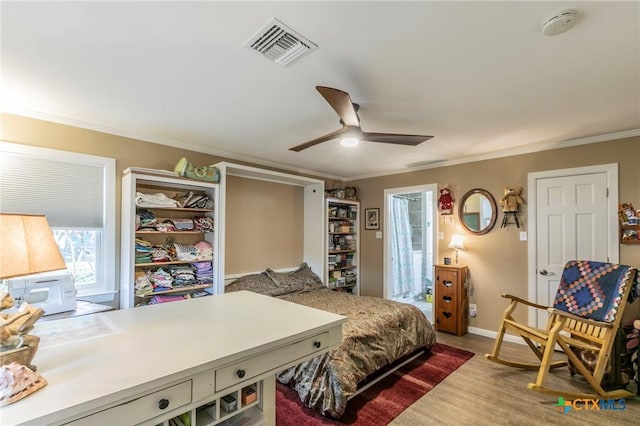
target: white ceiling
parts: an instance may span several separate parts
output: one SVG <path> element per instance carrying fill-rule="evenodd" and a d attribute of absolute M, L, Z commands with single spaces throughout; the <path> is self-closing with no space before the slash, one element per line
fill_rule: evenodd
<path fill-rule="evenodd" d="M 424 167 L 433 162 L 453 163 L 507 152 L 516 153 L 595 140 L 594 135 L 635 135 L 640 127 L 640 1 L 629 2 L 522 2 L 332 2 L 71 2 L 17 3 L 2 1 L 2 109 L 11 112 L 263 164 L 343 178 L 364 177 Z M 297 153 L 287 149 L 340 127 L 337 115 L 314 88 L 319 84 L 347 91 L 361 107 L 359 114 L 364 131 L 435 135 L 433 139 L 415 147 L 368 143 L 347 149 L 334 140 Z M 320 47 L 287 68 L 280 67 L 242 45 L 274 16 Z M 543 36 L 541 28 L 545 19 L 568 7 L 578 8 L 579 20 L 574 29 L 553 37 Z"/>

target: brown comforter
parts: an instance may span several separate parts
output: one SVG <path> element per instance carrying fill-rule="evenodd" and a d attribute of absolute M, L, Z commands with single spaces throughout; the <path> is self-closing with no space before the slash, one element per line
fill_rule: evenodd
<path fill-rule="evenodd" d="M 295 389 L 305 405 L 326 416 L 338 418 L 344 413 L 348 398 L 356 392 L 357 385 L 373 373 L 392 362 L 422 347 L 430 347 L 435 341 L 435 333 L 432 326 L 421 311 L 414 306 L 373 297 L 359 296 L 333 291 L 326 288 L 302 290 L 278 296 L 278 298 L 346 316 L 348 320 L 343 326 L 343 340 L 340 346 L 322 355 L 278 373 L 277 380 Z"/>

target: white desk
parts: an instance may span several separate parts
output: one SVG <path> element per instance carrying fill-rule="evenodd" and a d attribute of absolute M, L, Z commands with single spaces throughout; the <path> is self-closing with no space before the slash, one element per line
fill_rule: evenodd
<path fill-rule="evenodd" d="M 106 323 L 115 332 L 40 348 L 34 360 L 38 370 L 49 382 L 47 386 L 22 400 L 1 409 L 0 417 L 2 425 L 23 424 L 139 424 L 157 424 L 185 412 L 193 413 L 192 426 L 206 426 L 222 421 L 219 398 L 253 384 L 259 389 L 258 401 L 254 404 L 267 425 L 275 425 L 275 372 L 327 351 L 340 343 L 345 317 L 245 291 L 191 300 L 96 314 L 102 323 Z M 214 401 L 218 402 L 217 420 L 200 424 L 195 421 L 196 408 Z M 69 321 L 70 328 L 83 317 L 58 320 Z M 239 407 L 237 414 L 250 407 Z"/>

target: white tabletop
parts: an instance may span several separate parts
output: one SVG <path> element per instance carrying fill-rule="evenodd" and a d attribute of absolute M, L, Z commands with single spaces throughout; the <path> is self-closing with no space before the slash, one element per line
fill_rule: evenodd
<path fill-rule="evenodd" d="M 41 327 L 45 335 L 34 360 L 40 374 L 47 379 L 48 385 L 35 393 L 0 410 L 0 423 L 4 425 L 21 423 L 46 418 L 50 422 L 133 396 L 154 385 L 209 369 L 313 335 L 317 332 L 343 323 L 346 319 L 342 316 L 269 297 L 243 291 L 215 296 L 97 314 L 48 322 Z M 89 337 L 80 327 L 86 327 L 87 320 L 99 325 Z M 53 338 L 46 334 L 52 332 L 51 325 L 59 327 Z M 38 323 L 32 334 L 38 335 Z"/>

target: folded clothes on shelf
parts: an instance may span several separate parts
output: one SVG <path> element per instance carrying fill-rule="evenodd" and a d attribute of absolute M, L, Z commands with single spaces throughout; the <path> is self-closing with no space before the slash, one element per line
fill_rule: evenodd
<path fill-rule="evenodd" d="M 174 199 L 169 197 L 164 193 L 156 193 L 148 194 L 140 192 L 136 192 L 136 196 L 135 200 L 136 206 L 153 208 L 154 207 L 179 207 L 178 201 Z"/>
<path fill-rule="evenodd" d="M 214 222 L 213 218 L 202 216 L 198 217 L 195 217 L 193 220 L 194 226 L 196 230 L 204 232 L 213 232 L 214 230 Z"/>
<path fill-rule="evenodd" d="M 158 223 L 158 221 L 154 214 L 150 210 L 142 209 L 137 211 L 136 218 L 136 230 L 140 230 L 149 229 L 155 230 Z"/>
<path fill-rule="evenodd" d="M 191 219 L 185 219 L 173 218 L 175 219 L 171 219 L 171 222 L 174 226 L 177 231 L 190 231 L 194 229 L 194 221 Z"/>
<path fill-rule="evenodd" d="M 166 289 L 169 289 L 173 287 L 173 278 L 170 273 L 166 272 L 162 268 L 158 268 L 157 270 L 151 273 L 150 279 L 154 286 L 154 289 L 157 289 L 158 287 L 162 287 Z"/>
<path fill-rule="evenodd" d="M 190 191 L 180 194 L 179 194 L 174 197 L 180 207 L 187 208 L 212 209 L 214 208 L 214 203 L 206 194 L 202 193 L 194 193 L 193 191 Z"/>

